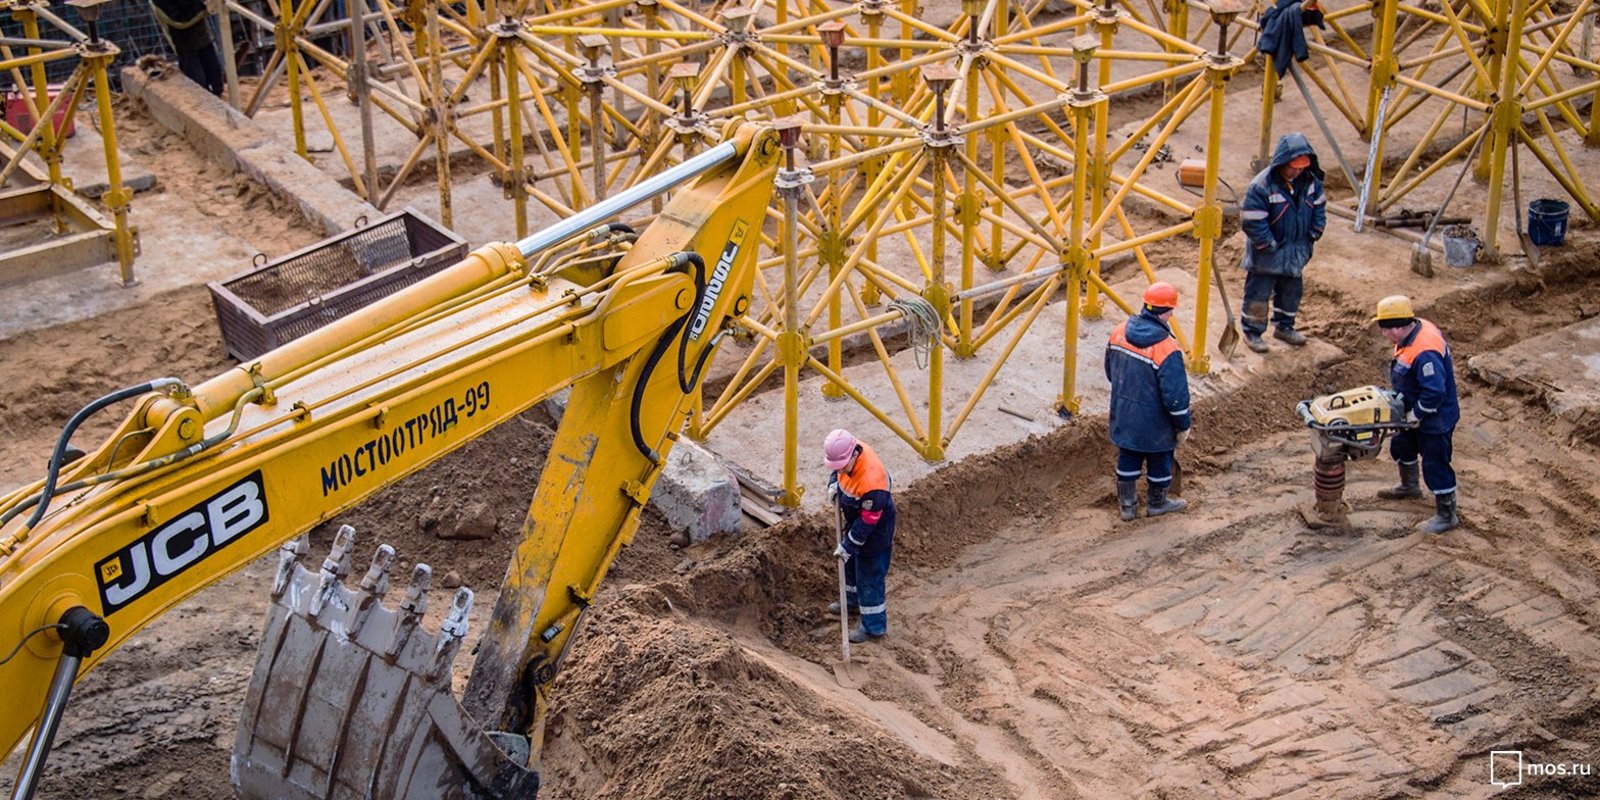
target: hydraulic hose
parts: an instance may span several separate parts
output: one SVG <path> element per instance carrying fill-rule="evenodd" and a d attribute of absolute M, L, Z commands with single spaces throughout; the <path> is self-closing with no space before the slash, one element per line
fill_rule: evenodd
<path fill-rule="evenodd" d="M 661 465 L 661 458 L 658 452 L 645 441 L 640 426 L 640 415 L 645 387 L 667 348 L 683 329 L 691 315 L 697 312 L 704 289 L 703 277 L 704 261 L 700 255 L 692 251 L 682 251 L 670 257 L 673 263 L 669 269 L 681 269 L 692 264 L 696 267 L 696 299 L 687 311 L 671 323 L 650 353 L 634 387 L 630 404 L 630 430 L 636 449 L 655 465 Z M 682 370 L 683 366 L 684 348 L 680 346 L 679 357 L 679 384 L 683 386 Z M 685 395 L 690 390 L 684 388 Z"/>
<path fill-rule="evenodd" d="M 43 517 L 56 490 L 56 483 L 66 450 L 74 432 L 89 416 L 110 405 L 151 392 L 184 384 L 178 379 L 168 377 L 118 390 L 92 401 L 73 415 L 61 432 L 50 459 L 44 487 L 39 494 L 35 510 L 25 525 L 25 529 L 32 529 Z"/>
<path fill-rule="evenodd" d="M 176 452 L 118 470 L 77 480 L 55 488 L 59 492 L 72 491 L 109 482 L 138 476 L 160 467 L 183 460 L 216 446 L 231 437 L 238 427 L 245 406 L 261 397 L 265 390 L 258 387 L 240 397 L 236 405 L 227 428 L 195 444 Z M 0 516 L 1 527 L 44 496 L 42 492 L 26 499 Z M 36 520 L 31 520 L 23 530 L 31 530 Z"/>
<path fill-rule="evenodd" d="M 692 377 L 686 379 L 685 370 L 685 362 L 689 338 L 686 336 L 679 340 L 678 361 L 678 380 L 680 391 L 684 394 L 690 394 L 699 380 L 701 372 L 713 351 L 715 343 L 720 336 L 720 332 L 702 351 L 696 363 Z M 690 261 L 695 267 L 694 275 L 696 290 L 695 297 L 690 309 L 690 314 L 696 313 L 704 299 L 707 289 L 706 270 L 704 260 L 696 253 L 689 252 Z"/>

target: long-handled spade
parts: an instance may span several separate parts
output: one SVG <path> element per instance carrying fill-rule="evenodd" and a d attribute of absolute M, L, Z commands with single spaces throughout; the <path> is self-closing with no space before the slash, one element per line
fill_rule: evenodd
<path fill-rule="evenodd" d="M 1514 216 L 1517 234 L 1522 248 L 1532 268 L 1537 270 L 1541 264 L 1539 248 L 1523 225 L 1523 215 L 1525 211 L 1520 199 L 1520 175 L 1518 154 L 1521 146 L 1521 141 L 1513 141 L 1511 149 L 1512 155 L 1513 190 Z"/>
<path fill-rule="evenodd" d="M 1211 271 L 1212 277 L 1218 291 L 1226 318 L 1222 332 L 1217 342 L 1217 348 L 1226 357 L 1231 359 L 1237 351 L 1240 339 L 1240 335 L 1236 326 L 1237 322 L 1231 309 L 1231 305 L 1226 289 L 1223 284 L 1217 264 L 1213 263 Z"/>
<path fill-rule="evenodd" d="M 860 689 L 867 684 L 867 676 L 863 668 L 852 663 L 849 636 L 849 610 L 846 589 L 846 559 L 836 558 L 838 578 L 838 591 L 841 637 L 842 660 L 836 661 L 832 666 L 836 681 L 840 686 L 850 689 Z M 842 506 L 836 504 L 836 526 L 837 542 L 842 543 L 844 534 L 844 518 Z"/>

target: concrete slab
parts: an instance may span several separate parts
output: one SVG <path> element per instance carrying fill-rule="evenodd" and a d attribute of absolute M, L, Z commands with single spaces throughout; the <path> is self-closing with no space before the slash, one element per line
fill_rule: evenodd
<path fill-rule="evenodd" d="M 104 141 L 94 121 L 94 114 L 79 110 L 75 135 L 67 140 L 63 151 L 63 174 L 71 180 L 77 194 L 96 201 L 108 190 L 109 186 L 104 150 Z M 156 186 L 156 177 L 150 170 L 118 147 L 117 154 L 122 184 L 135 193 L 148 191 Z"/>
<path fill-rule="evenodd" d="M 1591 436 L 1600 430 L 1600 316 L 1527 339 L 1504 349 L 1471 357 L 1467 364 L 1474 373 L 1491 384 L 1536 395 L 1561 421 L 1569 435 Z"/>
<path fill-rule="evenodd" d="M 115 261 L 54 277 L 0 289 L 0 307 L 7 309 L 0 317 L 0 340 L 27 331 L 105 315 L 148 302 L 166 292 L 226 277 L 248 267 L 257 248 L 231 233 L 227 219 L 213 219 L 181 225 L 162 224 L 170 220 L 194 220 L 194 208 L 188 199 L 171 193 L 157 193 L 142 197 L 129 214 L 131 223 L 141 228 L 142 253 L 135 263 L 136 287 L 122 287 Z"/>
<path fill-rule="evenodd" d="M 702 542 L 714 534 L 739 530 L 743 516 L 740 488 L 734 473 L 712 453 L 685 438 L 674 445 L 667 458 L 667 464 L 651 495 L 650 502 L 662 513 L 673 530 L 686 530 L 692 543 Z"/>

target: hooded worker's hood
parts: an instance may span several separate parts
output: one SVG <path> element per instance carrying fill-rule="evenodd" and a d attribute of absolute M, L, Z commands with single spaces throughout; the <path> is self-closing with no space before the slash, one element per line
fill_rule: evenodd
<path fill-rule="evenodd" d="M 1281 136 L 1278 141 L 1269 167 L 1274 172 L 1296 157 L 1302 155 L 1310 156 L 1311 163 L 1307 170 L 1319 181 L 1324 181 L 1325 177 L 1318 157 L 1303 133 L 1293 132 Z"/>

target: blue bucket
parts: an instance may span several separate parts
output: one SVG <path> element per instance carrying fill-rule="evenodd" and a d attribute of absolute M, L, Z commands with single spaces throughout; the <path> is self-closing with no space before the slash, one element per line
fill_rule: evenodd
<path fill-rule="evenodd" d="M 1563 244 L 1566 231 L 1569 206 L 1567 202 L 1554 199 L 1538 199 L 1530 203 L 1528 211 L 1528 233 L 1535 246 L 1558 246 Z"/>

